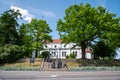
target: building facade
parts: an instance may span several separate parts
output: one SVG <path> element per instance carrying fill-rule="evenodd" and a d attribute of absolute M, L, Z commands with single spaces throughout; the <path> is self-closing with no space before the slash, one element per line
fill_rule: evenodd
<path fill-rule="evenodd" d="M 70 55 L 71 53 L 75 54 L 77 59 L 79 58 L 83 58 L 82 57 L 81 47 L 77 46 L 74 48 L 72 47 L 76 44 L 72 43 L 70 43 L 66 45 L 63 43 L 62 43 L 61 39 L 53 39 L 53 42 L 51 43 L 46 44 L 46 47 L 43 47 L 46 49 L 44 51 L 49 51 L 50 53 L 50 58 L 54 59 L 58 58 L 59 59 L 65 59 L 67 55 Z M 86 54 L 86 58 L 89 59 L 93 58 L 91 56 L 91 51 L 88 49 L 85 50 Z M 44 52 L 42 51 L 40 51 L 40 53 Z"/>

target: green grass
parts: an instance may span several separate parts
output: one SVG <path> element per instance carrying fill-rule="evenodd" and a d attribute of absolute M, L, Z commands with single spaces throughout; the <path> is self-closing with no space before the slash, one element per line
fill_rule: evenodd
<path fill-rule="evenodd" d="M 88 66 L 84 67 L 78 67 L 80 68 L 76 67 L 77 68 L 73 67 L 75 68 L 70 68 L 70 71 L 120 71 L 120 67 L 115 66 L 111 67 L 102 66 L 98 67 L 92 66 Z"/>
<path fill-rule="evenodd" d="M 102 70 L 111 71 L 120 71 L 120 66 L 106 67 L 108 66 L 96 66 L 98 67 L 94 66 L 80 66 L 79 68 L 79 63 L 71 62 L 67 62 L 67 65 L 70 71 L 104 71 Z"/>
<path fill-rule="evenodd" d="M 29 63 L 30 62 L 26 62 L 22 63 L 15 63 L 7 64 L 7 63 L 1 66 L 0 65 L 0 70 L 15 70 L 18 71 L 16 70 L 23 71 L 36 71 L 40 70 L 41 62 Z"/>
<path fill-rule="evenodd" d="M 11 71 L 39 71 L 40 69 L 41 68 L 33 67 L 9 67 L 7 66 L 3 67 L 4 66 L 0 67 L 0 70 Z"/>
<path fill-rule="evenodd" d="M 67 62 L 67 65 L 69 69 L 72 68 L 78 68 L 78 63 L 72 62 Z"/>

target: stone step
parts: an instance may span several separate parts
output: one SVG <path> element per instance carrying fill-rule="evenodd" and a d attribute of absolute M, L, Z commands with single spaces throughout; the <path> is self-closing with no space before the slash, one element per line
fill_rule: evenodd
<path fill-rule="evenodd" d="M 42 69 L 44 70 L 40 70 L 43 71 L 69 71 L 69 69 Z"/>
<path fill-rule="evenodd" d="M 42 67 L 41 71 L 69 71 L 69 69 L 67 68 L 51 68 L 52 63 L 44 62 L 43 63 L 43 69 Z"/>

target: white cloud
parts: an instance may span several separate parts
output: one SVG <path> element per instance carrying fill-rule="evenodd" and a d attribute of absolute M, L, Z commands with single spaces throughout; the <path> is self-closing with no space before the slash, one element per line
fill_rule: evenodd
<path fill-rule="evenodd" d="M 48 17 L 56 17 L 55 13 L 51 11 L 46 11 L 40 10 L 40 12 L 43 16 Z"/>
<path fill-rule="evenodd" d="M 31 15 L 27 9 L 24 9 L 11 5 L 10 9 L 14 9 L 15 11 L 20 10 L 18 11 L 22 14 L 22 18 L 27 21 L 30 22 L 32 20 L 33 16 L 34 15 Z"/>
<path fill-rule="evenodd" d="M 56 18 L 57 17 L 55 13 L 52 11 L 39 9 L 37 8 L 32 9 L 34 8 L 30 8 L 30 9 L 32 12 L 32 13 L 42 17 L 42 16 L 48 18 Z"/>

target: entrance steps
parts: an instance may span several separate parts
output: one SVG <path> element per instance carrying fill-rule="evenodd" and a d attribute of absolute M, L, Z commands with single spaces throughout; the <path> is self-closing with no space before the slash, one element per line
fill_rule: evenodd
<path fill-rule="evenodd" d="M 52 66 L 52 63 L 50 62 L 43 62 L 43 64 L 41 70 L 42 71 L 69 71 L 69 69 L 65 67 L 66 68 L 54 68 L 50 67 Z"/>

